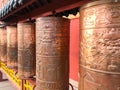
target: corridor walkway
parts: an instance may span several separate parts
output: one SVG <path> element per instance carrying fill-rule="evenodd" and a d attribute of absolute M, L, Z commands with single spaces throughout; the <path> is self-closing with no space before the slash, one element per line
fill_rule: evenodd
<path fill-rule="evenodd" d="M 18 90 L 16 89 L 15 89 L 13 85 L 12 85 L 10 81 L 6 80 L 8 81 L 4 81 L 0 82 L 0 90 Z M 8 78 L 4 75 L 3 74 L 4 77 L 2 78 L 6 79 Z"/>

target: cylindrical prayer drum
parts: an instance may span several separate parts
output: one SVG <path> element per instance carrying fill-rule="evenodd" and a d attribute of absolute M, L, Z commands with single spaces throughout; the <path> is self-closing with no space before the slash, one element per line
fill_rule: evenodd
<path fill-rule="evenodd" d="M 60 17 L 40 17 L 42 18 L 38 18 L 36 22 L 36 61 L 36 90 L 68 90 L 69 76 L 69 24 L 70 24 L 68 19 L 64 19 Z"/>
<path fill-rule="evenodd" d="M 7 34 L 6 29 L 7 28 L 3 27 L 1 28 L 0 29 L 0 51 L 1 57 L 0 55 L 1 59 L 1 62 L 5 63 L 6 65 L 7 61 L 7 36 L 6 32 Z"/>
<path fill-rule="evenodd" d="M 100 1 L 95 1 L 88 4 L 82 7 L 80 11 L 80 21 L 81 31 L 80 36 L 81 41 L 80 46 L 80 67 L 79 74 L 80 72 L 79 82 L 79 90 L 120 90 L 120 1 L 118 0 L 98 0 Z"/>
<path fill-rule="evenodd" d="M 6 27 L 7 31 L 7 65 L 8 67 L 13 69 L 17 69 L 18 63 L 17 62 L 17 58 L 18 54 L 17 53 L 18 50 L 17 47 L 18 49 L 17 44 L 17 27 L 15 26 L 8 26 Z"/>
<path fill-rule="evenodd" d="M 31 22 L 27 22 L 23 23 L 18 23 L 18 74 L 20 78 L 25 79 L 26 77 L 26 79 L 34 76 L 35 74 L 35 70 L 36 72 L 35 67 L 36 60 L 35 57 L 35 23 Z"/>

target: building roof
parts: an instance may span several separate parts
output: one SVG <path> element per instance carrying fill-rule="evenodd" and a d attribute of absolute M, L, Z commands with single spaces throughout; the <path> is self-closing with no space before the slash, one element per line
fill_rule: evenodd
<path fill-rule="evenodd" d="M 9 13 L 13 11 L 12 10 L 16 8 L 16 7 L 20 7 L 22 5 L 23 1 L 24 0 L 9 0 L 0 10 L 0 18 L 1 18 L 5 16 Z"/>
<path fill-rule="evenodd" d="M 77 8 L 86 3 L 91 0 L 8 0 L 8 1 L 0 10 L 0 21 L 9 22 L 13 23 L 13 22 L 17 23 L 15 22 L 22 21 L 28 19 L 35 18 L 39 16 L 45 16 L 52 15 L 55 10 L 56 13 L 67 14 L 68 14 L 68 11 L 70 12 L 72 12 L 68 10 L 75 9 L 73 10 L 77 10 L 74 8 Z M 65 13 L 63 12 L 66 11 Z M 74 11 L 73 12 L 74 14 Z"/>

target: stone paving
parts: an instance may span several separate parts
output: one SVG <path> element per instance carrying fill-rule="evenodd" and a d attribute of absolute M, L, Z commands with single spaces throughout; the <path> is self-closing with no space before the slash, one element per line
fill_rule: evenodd
<path fill-rule="evenodd" d="M 8 81 L 4 81 L 0 82 L 0 90 L 18 90 L 14 88 L 10 81 L 6 80 Z M 5 76 L 2 78 L 6 79 L 8 78 L 4 75 L 6 74 L 2 75 Z"/>
<path fill-rule="evenodd" d="M 0 90 L 16 90 L 11 84 L 9 81 L 4 81 L 0 82 Z"/>

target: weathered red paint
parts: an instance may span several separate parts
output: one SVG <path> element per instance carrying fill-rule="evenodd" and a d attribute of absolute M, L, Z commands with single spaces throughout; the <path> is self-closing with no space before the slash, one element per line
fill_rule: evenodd
<path fill-rule="evenodd" d="M 77 18 L 75 19 L 71 19 L 70 24 L 70 78 L 76 81 L 78 81 L 78 68 L 79 54 L 79 19 Z"/>

